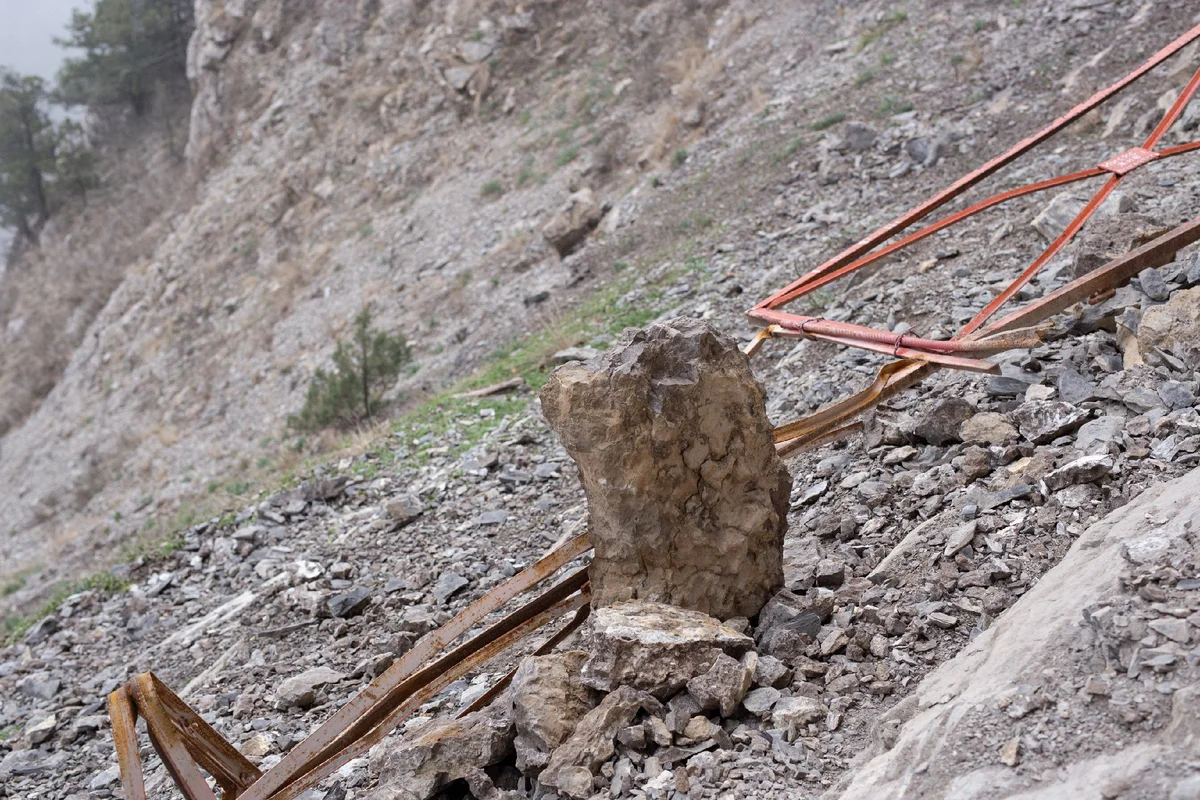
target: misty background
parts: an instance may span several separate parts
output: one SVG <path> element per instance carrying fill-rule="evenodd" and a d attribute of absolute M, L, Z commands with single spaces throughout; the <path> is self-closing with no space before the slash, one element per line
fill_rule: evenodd
<path fill-rule="evenodd" d="M 38 75 L 51 82 L 68 51 L 54 44 L 53 39 L 63 34 L 74 8 L 90 9 L 93 0 L 0 0 L 0 66 L 8 67 L 22 74 Z M 4 271 L 4 263 L 11 236 L 7 230 L 0 228 L 0 276 Z"/>

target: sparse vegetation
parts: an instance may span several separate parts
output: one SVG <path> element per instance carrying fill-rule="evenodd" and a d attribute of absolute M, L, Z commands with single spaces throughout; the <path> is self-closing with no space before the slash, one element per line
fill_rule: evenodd
<path fill-rule="evenodd" d="M 860 88 L 876 78 L 875 70 L 868 68 L 859 72 L 854 81 L 854 86 Z"/>
<path fill-rule="evenodd" d="M 878 107 L 878 115 L 882 117 L 903 113 L 913 110 L 913 105 L 909 101 L 899 100 L 891 96 L 885 96 Z"/>
<path fill-rule="evenodd" d="M 517 187 L 521 186 L 538 176 L 534 168 L 533 160 L 529 159 L 522 165 L 517 177 Z"/>
<path fill-rule="evenodd" d="M 908 20 L 908 16 L 907 12 L 897 10 L 884 17 L 878 26 L 862 34 L 859 41 L 858 50 L 861 51 L 877 40 L 889 30 L 894 27 Z"/>
<path fill-rule="evenodd" d="M 847 115 L 842 112 L 836 112 L 824 116 L 812 123 L 811 128 L 815 131 L 823 131 L 845 120 Z"/>
<path fill-rule="evenodd" d="M 299 431 L 313 431 L 332 426 L 354 426 L 372 418 L 379 408 L 383 391 L 395 381 L 403 368 L 411 359 L 411 350 L 403 335 L 375 330 L 371 325 L 372 317 L 369 309 L 364 309 L 355 317 L 353 334 L 350 342 L 338 341 L 333 356 L 333 370 L 317 369 L 313 376 L 301 411 L 287 418 L 289 426 Z"/>
<path fill-rule="evenodd" d="M 498 197 L 504 193 L 503 187 L 499 181 L 495 180 L 489 180 L 482 185 L 480 192 L 481 196 L 486 198 L 493 197 Z"/>
<path fill-rule="evenodd" d="M 672 165 L 677 168 L 683 165 L 686 161 L 688 157 L 688 151 L 684 148 L 677 148 L 672 155 Z"/>
<path fill-rule="evenodd" d="M 578 146 L 570 145 L 561 150 L 558 154 L 556 160 L 556 164 L 559 168 L 565 166 L 575 160 L 578 155 Z"/>
<path fill-rule="evenodd" d="M 3 622 L 3 634 L 5 642 L 10 644 L 19 640 L 32 627 L 47 616 L 56 613 L 57 609 L 68 597 L 86 591 L 95 591 L 106 594 L 112 594 L 124 591 L 129 587 L 126 582 L 107 572 L 100 572 L 78 581 L 60 583 L 53 588 L 49 598 L 41 607 L 26 615 L 12 614 L 6 616 Z"/>

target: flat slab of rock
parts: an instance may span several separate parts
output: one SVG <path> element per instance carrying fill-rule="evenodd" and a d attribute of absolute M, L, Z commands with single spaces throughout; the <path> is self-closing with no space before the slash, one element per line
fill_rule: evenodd
<path fill-rule="evenodd" d="M 1090 417 L 1090 412 L 1065 402 L 1040 400 L 1026 402 L 1012 412 L 1011 417 L 1016 424 L 1022 436 L 1036 444 L 1049 443 L 1058 437 L 1076 430 Z"/>
<path fill-rule="evenodd" d="M 600 357 L 559 367 L 541 392 L 543 412 L 579 468 L 589 507 L 589 527 L 596 554 L 590 570 L 594 605 L 601 606 L 632 599 L 645 599 L 694 609 L 722 619 L 754 616 L 783 581 L 782 548 L 792 480 L 775 451 L 771 424 L 766 416 L 764 391 L 736 343 L 700 321 L 682 318 L 628 333 L 618 345 Z"/>
<path fill-rule="evenodd" d="M 283 710 L 294 706 L 302 708 L 308 708 L 314 703 L 316 690 L 326 684 L 339 682 L 345 678 L 343 674 L 327 667 L 317 667 L 285 680 L 278 687 L 275 694 L 275 702 L 276 708 Z"/>
<path fill-rule="evenodd" d="M 602 691 L 612 691 L 621 686 L 628 686 L 649 691 L 659 698 L 669 697 L 683 688 L 691 678 L 709 671 L 721 653 L 736 657 L 753 647 L 753 639 L 723 625 L 717 620 L 701 613 L 662 604 L 633 601 L 613 606 L 598 608 L 592 614 L 592 633 L 589 657 L 582 667 L 583 685 Z"/>

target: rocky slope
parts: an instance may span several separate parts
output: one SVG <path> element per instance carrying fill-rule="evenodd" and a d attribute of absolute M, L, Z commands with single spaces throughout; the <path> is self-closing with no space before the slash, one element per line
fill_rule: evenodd
<path fill-rule="evenodd" d="M 654 748 L 695 746 L 684 730 L 662 745 L 640 744 L 632 731 L 597 769 L 601 796 L 867 796 L 885 785 L 896 796 L 1005 797 L 1074 779 L 1069 765 L 1128 751 L 1103 777 L 1111 797 L 1189 796 L 1186 763 L 1132 771 L 1187 737 L 1170 715 L 1192 692 L 1195 553 L 1187 516 L 1151 499 L 1193 494 L 1200 447 L 1195 319 L 1200 271 L 1193 249 L 1099 304 L 1061 315 L 1046 346 L 1002 357 L 1003 377 L 943 374 L 881 408 L 866 436 L 789 460 L 794 482 L 784 566 L 791 607 L 817 627 L 754 643 L 760 655 L 778 659 L 784 671 L 764 681 L 798 713 L 794 727 L 745 705 L 701 716 L 728 737 L 667 767 Z M 524 388 L 514 397 L 456 401 L 441 415 L 419 419 L 291 490 L 241 506 L 235 516 L 189 528 L 175 551 L 132 561 L 117 571 L 136 585 L 128 592 L 83 591 L 0 655 L 5 792 L 18 797 L 112 796 L 112 751 L 98 706 L 102 693 L 137 671 L 152 668 L 246 752 L 268 766 L 423 632 L 584 523 L 583 495 L 573 468 Z M 1011 10 L 978 3 L 959 13 L 913 3 L 905 20 L 879 8 L 780 8 L 768 19 L 749 12 L 736 41 L 770 79 L 760 113 L 713 122 L 708 137 L 691 143 L 682 166 L 630 181 L 638 191 L 613 205 L 654 249 L 625 254 L 638 269 L 611 307 L 703 318 L 736 333 L 745 307 L 834 249 L 1025 134 L 1194 23 L 1185 4 L 1027 4 Z M 817 300 L 828 318 L 949 333 L 997 290 L 1045 239 L 1031 224 L 1050 197 L 1013 204 Z M 778 422 L 810 410 L 868 380 L 879 360 L 825 345 L 769 343 L 754 362 Z M 1145 85 L 1015 171 L 1014 183 L 1089 165 L 1134 144 L 1156 111 L 1156 101 L 1198 65 L 1191 50 L 1146 79 Z M 1148 166 L 1130 180 L 1114 223 L 1121 236 L 1195 216 L 1200 181 L 1185 159 Z M 1140 555 L 1092 525 L 1156 485 L 1183 477 L 1113 523 L 1123 543 L 1160 530 L 1169 547 Z M 383 767 L 377 758 L 351 765 L 314 796 L 373 797 Z M 950 688 L 980 668 L 992 679 L 945 711 L 974 720 L 920 743 Z M 1060 284 L 1107 239 L 1075 245 L 1028 290 L 1034 295 Z M 424 714 L 454 711 L 509 665 L 500 663 L 444 692 Z M 987 660 L 1012 640 L 1019 653 L 1043 619 L 1050 663 Z M 1046 577 L 1074 546 L 1064 572 L 1104 576 L 1065 601 Z M 555 270 L 598 270 L 614 254 L 594 239 Z M 57 400 L 82 391 L 79 366 L 19 434 L 32 437 Z M 319 666 L 335 671 L 294 696 L 280 696 L 282 682 Z M 540 268 L 503 278 L 490 297 L 524 291 Z M 266 188 L 229 177 L 228 202 Z M 249 377 L 227 375 L 229 390 L 257 398 Z M 457 197 L 478 206 L 478 186 L 463 179 Z M 310 314 L 340 293 L 297 301 Z M 601 346 L 612 331 L 585 325 L 591 344 Z M 467 334 L 458 355 L 488 337 L 492 329 Z M 240 299 L 211 320 L 238 319 Z M 210 433 L 243 419 L 232 408 Z M 855 126 L 827 121 L 833 111 L 849 114 Z M 629 727 L 657 728 L 645 711 Z M 76 434 L 63 434 L 64 460 Z"/>

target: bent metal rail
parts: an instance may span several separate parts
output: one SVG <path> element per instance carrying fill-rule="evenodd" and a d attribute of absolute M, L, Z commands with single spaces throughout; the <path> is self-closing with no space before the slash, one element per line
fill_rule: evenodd
<path fill-rule="evenodd" d="M 1030 348 L 1040 341 L 1039 323 L 1079 302 L 1119 286 L 1144 269 L 1169 263 L 1178 251 L 1200 239 L 1199 217 L 988 325 L 988 321 L 1066 245 L 1125 176 L 1148 163 L 1200 149 L 1200 141 L 1159 149 L 1160 142 L 1200 86 L 1198 69 L 1141 147 L 1121 153 L 1091 168 L 1005 191 L 950 215 L 892 243 L 888 241 L 1105 102 L 1200 36 L 1199 24 L 1130 73 L 1026 139 L 750 309 L 748 318 L 763 327 L 746 350 L 752 356 L 770 338 L 804 338 L 855 347 L 893 356 L 868 387 L 809 416 L 776 428 L 777 449 L 784 455 L 845 436 L 855 429 L 854 416 L 943 368 L 995 373 L 997 367 L 981 358 L 1004 350 Z M 217 800 L 206 771 L 227 800 L 291 800 L 376 744 L 452 682 L 522 641 L 536 630 L 572 612 L 573 617 L 534 652 L 548 653 L 587 619 L 590 597 L 586 566 L 576 569 L 549 589 L 442 656 L 437 655 L 512 600 L 546 580 L 592 549 L 585 532 L 478 599 L 445 625 L 427 635 L 264 774 L 150 672 L 135 677 L 107 697 L 125 800 L 145 800 L 146 792 L 137 739 L 136 719 L 145 719 L 151 743 L 187 800 Z M 1021 196 L 1106 175 L 1105 182 L 1059 236 L 1019 276 L 948 341 L 933 340 L 782 311 L 789 303 L 975 214 Z M 509 683 L 511 672 L 459 715 L 486 707 Z"/>

